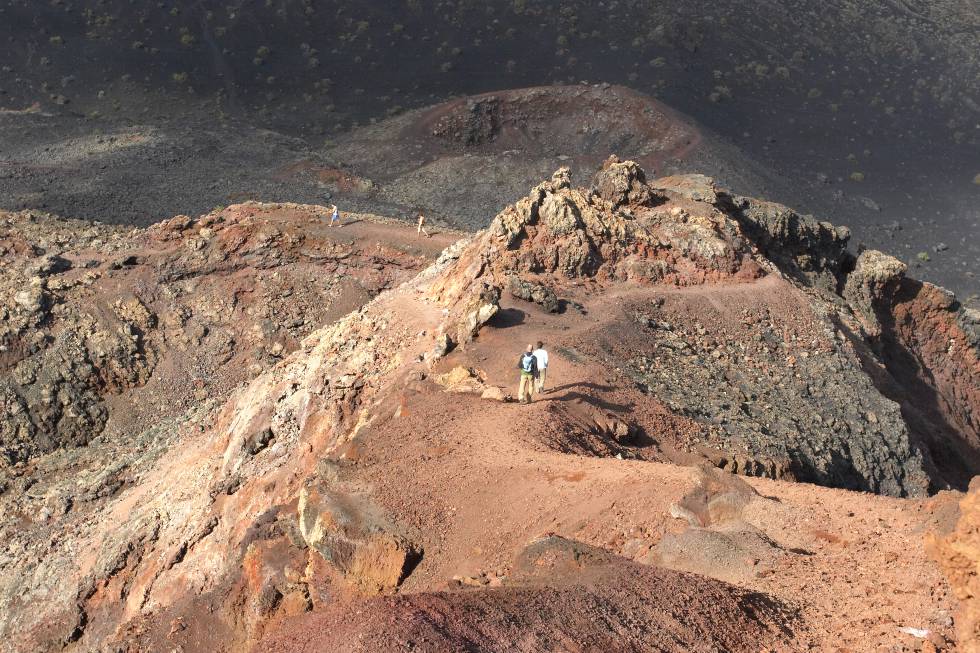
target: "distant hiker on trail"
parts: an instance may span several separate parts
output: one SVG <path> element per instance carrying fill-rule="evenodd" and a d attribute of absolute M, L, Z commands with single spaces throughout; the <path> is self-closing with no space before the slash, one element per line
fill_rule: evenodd
<path fill-rule="evenodd" d="M 417 234 L 419 236 L 424 235 L 427 237 L 431 237 L 429 233 L 426 231 L 424 226 L 426 219 L 422 211 L 418 211 Z"/>
<path fill-rule="evenodd" d="M 519 359 L 518 366 L 520 370 L 520 378 L 518 396 L 519 403 L 530 403 L 532 399 L 532 395 L 534 390 L 535 378 L 538 370 L 537 365 L 537 359 L 534 354 L 534 348 L 530 343 Z"/>
<path fill-rule="evenodd" d="M 537 368 L 538 372 L 536 380 L 536 392 L 543 393 L 546 380 L 548 365 L 548 353 L 543 347 L 543 341 L 538 341 L 532 355 L 536 358 Z"/>
<path fill-rule="evenodd" d="M 332 214 L 328 226 L 330 227 L 334 226 L 334 223 L 336 223 L 339 228 L 341 226 L 340 221 L 340 214 L 337 206 L 332 204 Z"/>

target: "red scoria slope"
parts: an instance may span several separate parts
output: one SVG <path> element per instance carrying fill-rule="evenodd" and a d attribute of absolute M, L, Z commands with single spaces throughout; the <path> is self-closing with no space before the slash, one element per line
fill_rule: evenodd
<path fill-rule="evenodd" d="M 12 537 L 0 563 L 0 635 L 16 649 L 137 650 L 447 650 L 617 649 L 626 650 L 911 650 L 948 645 L 955 602 L 939 568 L 922 547 L 925 533 L 948 528 L 954 516 L 950 495 L 913 499 L 957 481 L 952 471 L 933 458 L 888 392 L 908 382 L 877 349 L 887 328 L 870 318 L 892 312 L 879 280 L 896 282 L 903 272 L 846 255 L 846 232 L 772 204 L 732 196 L 698 175 L 647 181 L 636 163 L 609 160 L 588 189 L 574 187 L 564 170 L 500 213 L 488 229 L 446 249 L 431 268 L 299 341 L 296 351 L 234 393 L 222 408 L 198 410 L 154 429 L 143 450 L 117 450 L 125 484 L 106 486 L 96 461 L 68 487 L 45 456 L 1 495 L 28 515 L 46 502 L 85 496 L 42 523 L 8 523 Z M 932 381 L 953 414 L 976 415 L 973 395 L 959 387 L 976 379 L 968 317 L 951 304 L 939 316 L 966 353 Z M 552 348 L 551 388 L 528 406 L 511 402 L 517 352 L 540 337 Z M 893 344 L 930 365 L 923 351 L 898 335 Z M 962 419 L 950 428 L 967 443 L 976 435 Z M 882 496 L 800 483 L 793 479 L 894 495 Z"/>

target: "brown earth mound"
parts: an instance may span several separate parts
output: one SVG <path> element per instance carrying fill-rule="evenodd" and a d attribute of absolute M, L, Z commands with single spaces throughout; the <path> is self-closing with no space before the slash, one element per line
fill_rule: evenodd
<path fill-rule="evenodd" d="M 601 550 L 554 536 L 532 543 L 521 555 L 514 570 L 501 587 L 437 593 L 410 594 L 331 609 L 310 618 L 285 623 L 279 631 L 255 645 L 254 651 L 448 651 L 474 650 L 501 653 L 513 651 L 649 651 L 788 650 L 788 635 L 795 620 L 792 611 L 771 598 L 711 580 L 630 562 Z"/>

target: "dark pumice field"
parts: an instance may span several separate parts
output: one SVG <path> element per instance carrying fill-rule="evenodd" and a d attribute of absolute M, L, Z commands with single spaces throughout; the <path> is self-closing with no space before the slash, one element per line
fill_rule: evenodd
<path fill-rule="evenodd" d="M 347 0 L 0 0 L 0 653 L 454 652 L 599 653 L 980 652 L 980 39 L 980 7 L 975 0 L 565 0 L 351 2 Z"/>

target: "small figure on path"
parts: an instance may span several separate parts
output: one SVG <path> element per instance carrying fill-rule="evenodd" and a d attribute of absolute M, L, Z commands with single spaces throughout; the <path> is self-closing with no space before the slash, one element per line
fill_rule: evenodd
<path fill-rule="evenodd" d="M 337 206 L 332 204 L 332 212 L 329 224 L 327 225 L 332 228 L 336 222 L 338 227 L 342 226 L 340 222 L 340 214 Z"/>
<path fill-rule="evenodd" d="M 419 236 L 425 235 L 427 237 L 431 237 L 429 233 L 426 230 L 424 226 L 426 219 L 422 211 L 418 211 L 417 234 Z"/>
<path fill-rule="evenodd" d="M 543 394 L 547 376 L 548 362 L 548 353 L 543 347 L 543 341 L 538 341 L 533 352 L 537 365 L 536 391 Z"/>
<path fill-rule="evenodd" d="M 518 401 L 521 403 L 530 403 L 534 389 L 535 379 L 537 372 L 537 359 L 534 354 L 534 348 L 530 343 L 519 359 L 518 366 L 520 370 L 520 377 L 518 395 Z"/>

